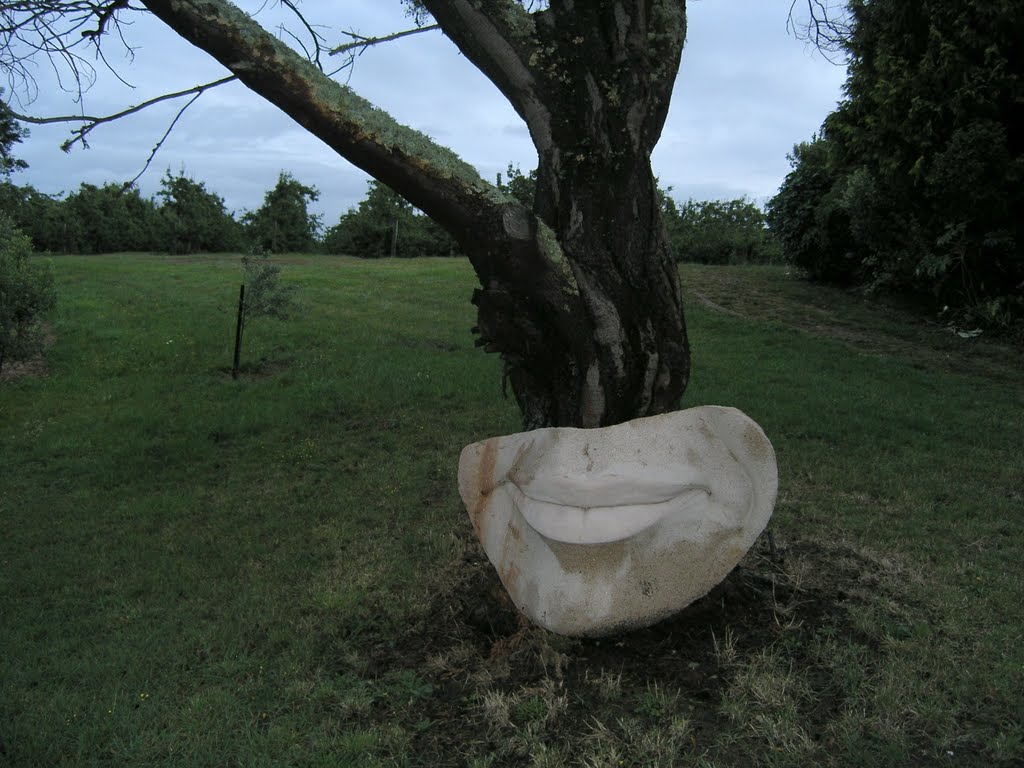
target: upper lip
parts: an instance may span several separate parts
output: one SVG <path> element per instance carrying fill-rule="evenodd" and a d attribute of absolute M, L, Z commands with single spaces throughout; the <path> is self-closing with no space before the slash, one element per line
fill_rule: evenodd
<path fill-rule="evenodd" d="M 539 471 L 528 479 L 520 480 L 515 477 L 510 478 L 523 494 L 530 498 L 547 503 L 582 508 L 629 506 L 655 504 L 671 500 L 685 491 L 706 488 L 703 484 L 646 469 L 640 472 L 623 474 L 615 473 L 559 472 Z"/>

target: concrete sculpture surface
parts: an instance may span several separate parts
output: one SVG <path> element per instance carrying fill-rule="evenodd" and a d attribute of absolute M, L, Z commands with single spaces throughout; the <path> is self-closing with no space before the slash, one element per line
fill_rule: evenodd
<path fill-rule="evenodd" d="M 597 429 L 549 428 L 493 438 L 464 447 L 459 463 L 459 489 L 480 542 L 515 604 L 534 622 L 556 633 L 574 636 L 595 636 L 649 625 L 685 607 L 720 583 L 750 548 L 768 522 L 774 506 L 778 482 L 774 450 L 759 425 L 734 408 L 703 406 Z"/>

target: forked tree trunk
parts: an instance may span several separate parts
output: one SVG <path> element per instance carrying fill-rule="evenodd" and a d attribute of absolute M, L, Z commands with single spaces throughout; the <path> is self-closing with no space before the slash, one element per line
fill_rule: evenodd
<path fill-rule="evenodd" d="M 490 350 L 502 352 L 509 381 L 521 410 L 525 429 L 548 425 L 593 426 L 617 423 L 635 417 L 675 409 L 689 379 L 689 353 L 675 263 L 667 247 L 653 177 L 645 157 L 627 171 L 620 166 L 618 178 L 603 184 L 573 183 L 540 175 L 539 182 L 557 187 L 561 202 L 556 213 L 556 235 L 573 274 L 576 290 L 546 294 L 531 283 L 529 267 L 518 274 L 488 275 L 473 299 L 479 310 L 481 339 Z M 464 241 L 463 245 L 472 255 L 473 243 Z"/>
<path fill-rule="evenodd" d="M 482 285 L 472 298 L 478 309 L 478 344 L 501 355 L 526 428 L 554 425 L 599 426 L 674 409 L 688 382 L 690 361 L 676 268 L 667 248 L 649 156 L 664 125 L 685 35 L 684 0 L 551 0 L 547 9 L 529 14 L 516 0 L 422 0 L 449 38 L 499 88 L 527 124 L 539 156 L 537 202 L 531 211 L 493 187 L 452 153 L 402 125 L 329 78 L 225 0 L 144 0 L 145 5 L 186 39 L 210 53 L 244 82 L 356 165 L 395 190 L 446 228 L 468 254 Z"/>
<path fill-rule="evenodd" d="M 551 229 L 573 273 L 571 289 L 538 302 L 541 292 L 527 280 L 494 280 L 485 255 L 477 267 L 484 286 L 476 295 L 482 339 L 501 354 L 527 428 L 550 425 L 599 426 L 674 409 L 688 382 L 690 359 L 676 266 L 667 246 L 650 159 L 666 116 L 685 35 L 685 16 L 683 0 L 569 2 L 554 0 L 547 11 L 533 15 L 525 32 L 497 11 L 498 3 L 424 2 L 461 50 L 505 93 L 529 127 L 540 157 L 534 215 Z M 461 243 L 472 256 L 475 247 L 471 232 Z"/>

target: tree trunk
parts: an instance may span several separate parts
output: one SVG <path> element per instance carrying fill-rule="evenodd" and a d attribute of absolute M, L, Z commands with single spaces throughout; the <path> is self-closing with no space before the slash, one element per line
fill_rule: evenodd
<path fill-rule="evenodd" d="M 551 425 L 599 426 L 675 409 L 689 380 L 690 356 L 680 295 L 678 271 L 667 245 L 650 157 L 667 113 L 685 35 L 685 14 L 682 0 L 642 2 L 638 0 L 584 4 L 553 0 L 549 9 L 512 24 L 506 4 L 497 0 L 476 4 L 425 1 L 454 42 L 507 96 L 528 125 L 540 156 L 534 215 L 551 228 L 573 272 L 575 295 L 560 297 L 565 321 L 525 323 L 538 292 L 520 284 L 490 286 L 485 280 L 476 297 L 484 340 L 499 339 L 507 373 L 527 428 Z M 511 53 L 489 39 L 495 35 L 507 43 Z M 462 245 L 472 253 L 472 241 Z"/>
<path fill-rule="evenodd" d="M 422 0 L 448 37 L 499 88 L 526 123 L 539 155 L 537 197 L 532 211 L 491 185 L 451 152 L 403 125 L 334 81 L 225 0 L 144 0 L 144 5 L 184 37 L 217 58 L 246 85 L 282 109 L 344 157 L 396 191 L 447 229 L 469 256 L 482 285 L 472 298 L 478 309 L 477 344 L 500 354 L 527 429 L 547 425 L 595 427 L 675 409 L 688 382 L 690 360 L 676 267 L 667 246 L 649 157 L 664 124 L 685 35 L 684 0 L 605 0 L 586 3 L 552 0 L 547 9 L 530 13 L 514 0 Z"/>
<path fill-rule="evenodd" d="M 575 277 L 578 292 L 547 297 L 531 287 L 529 273 L 489 278 L 473 297 L 480 316 L 479 334 L 488 348 L 502 353 L 507 374 L 527 428 L 551 425 L 591 427 L 616 423 L 636 417 L 674 410 L 689 380 L 689 352 L 675 262 L 667 248 L 654 179 L 644 158 L 630 169 L 620 168 L 615 183 L 595 184 L 562 176 L 558 180 L 538 179 L 557 185 L 561 202 L 558 208 L 556 234 Z M 463 247 L 472 254 L 473 242 L 462 242 Z"/>

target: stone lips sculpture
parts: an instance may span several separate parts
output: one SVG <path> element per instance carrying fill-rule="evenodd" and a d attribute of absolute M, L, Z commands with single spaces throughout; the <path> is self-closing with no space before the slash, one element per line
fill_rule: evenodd
<path fill-rule="evenodd" d="M 493 438 L 464 447 L 459 461 L 459 490 L 480 542 L 515 604 L 535 623 L 564 636 L 595 636 L 649 625 L 687 606 L 722 581 L 753 544 L 771 517 L 778 486 L 775 452 L 760 427 L 738 409 L 704 406 L 596 429 L 550 428 Z"/>

